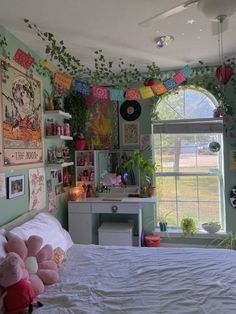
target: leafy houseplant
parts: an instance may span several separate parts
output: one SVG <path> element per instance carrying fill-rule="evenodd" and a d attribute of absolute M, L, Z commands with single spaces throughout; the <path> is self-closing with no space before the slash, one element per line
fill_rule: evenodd
<path fill-rule="evenodd" d="M 141 194 L 145 194 L 148 195 L 147 191 L 150 186 L 151 186 L 152 176 L 154 175 L 155 171 L 155 166 L 151 161 L 144 158 L 140 151 L 136 150 L 135 150 L 130 158 L 129 157 L 126 161 L 125 160 L 123 165 L 127 170 L 128 171 L 133 171 L 134 167 L 138 169 L 140 174 L 140 180 Z"/>
<path fill-rule="evenodd" d="M 231 233 L 228 233 L 226 237 L 221 241 L 217 244 L 217 247 L 221 247 L 222 248 L 236 250 L 236 233 L 229 232 Z"/>
<path fill-rule="evenodd" d="M 159 225 L 161 233 L 162 232 L 166 232 L 167 230 L 167 219 L 168 215 L 173 211 L 170 211 L 166 213 L 160 213 L 158 216 Z"/>
<path fill-rule="evenodd" d="M 181 226 L 184 236 L 190 235 L 194 235 L 197 231 L 196 223 L 195 222 L 193 218 L 187 217 L 188 218 L 183 218 L 181 221 Z"/>
<path fill-rule="evenodd" d="M 74 142 L 78 139 L 78 136 L 81 136 L 81 133 L 85 132 L 86 128 L 86 124 L 88 120 L 89 116 L 89 111 L 84 99 L 83 95 L 73 90 L 70 90 L 69 94 L 65 97 L 64 102 L 64 108 L 66 112 L 70 113 L 72 117 L 69 121 L 70 126 Z"/>

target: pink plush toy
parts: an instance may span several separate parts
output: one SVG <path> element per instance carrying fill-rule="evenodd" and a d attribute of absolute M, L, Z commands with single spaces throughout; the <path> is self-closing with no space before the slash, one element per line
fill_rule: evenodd
<path fill-rule="evenodd" d="M 56 263 L 52 261 L 53 251 L 52 247 L 50 245 L 46 245 L 41 248 L 43 241 L 42 237 L 36 236 L 30 236 L 27 242 L 15 235 L 11 234 L 8 237 L 8 241 L 5 248 L 7 252 L 14 252 L 18 254 L 21 258 L 23 262 L 22 268 L 23 270 L 24 278 L 27 278 L 27 275 L 36 295 L 40 294 L 44 292 L 44 284 L 47 285 L 57 282 L 59 278 L 58 271 Z"/>
<path fill-rule="evenodd" d="M 35 298 L 35 294 L 31 284 L 28 280 L 23 279 L 23 273 L 21 265 L 20 257 L 15 253 L 8 253 L 6 257 L 0 261 L 0 285 L 6 289 L 6 294 L 4 300 L 6 312 L 10 314 L 15 314 L 24 313 L 28 308 L 28 313 L 32 313 L 33 309 L 33 306 L 41 307 L 43 303 L 36 302 Z"/>

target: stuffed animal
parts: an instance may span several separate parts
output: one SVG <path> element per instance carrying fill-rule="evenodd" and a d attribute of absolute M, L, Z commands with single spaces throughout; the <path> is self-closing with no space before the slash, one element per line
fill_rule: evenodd
<path fill-rule="evenodd" d="M 15 253 L 8 253 L 6 257 L 0 262 L 0 285 L 6 289 L 6 295 L 4 299 L 5 307 L 7 313 L 11 314 L 15 314 L 24 313 L 28 308 L 28 313 L 32 313 L 33 309 L 33 306 L 41 307 L 43 303 L 35 301 L 35 294 L 31 284 L 28 280 L 23 279 L 23 273 L 22 268 L 20 264 L 20 260 L 19 256 Z"/>
<path fill-rule="evenodd" d="M 44 292 L 44 284 L 48 285 L 57 282 L 59 278 L 57 265 L 53 260 L 52 262 L 53 250 L 50 245 L 46 245 L 42 246 L 44 240 L 40 237 L 35 235 L 30 236 L 28 240 L 25 241 L 13 234 L 8 233 L 6 234 L 8 241 L 5 246 L 6 252 L 15 252 L 21 257 L 22 261 L 22 268 L 26 279 L 27 275 L 36 295 L 38 295 Z"/>

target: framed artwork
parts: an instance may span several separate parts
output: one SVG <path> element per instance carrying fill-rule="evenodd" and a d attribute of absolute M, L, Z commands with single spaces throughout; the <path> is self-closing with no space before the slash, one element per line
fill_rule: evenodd
<path fill-rule="evenodd" d="M 24 175 L 18 175 L 20 176 L 16 176 L 8 177 L 7 180 L 7 198 L 11 199 L 16 197 L 21 196 L 25 194 L 25 188 Z"/>
<path fill-rule="evenodd" d="M 111 149 L 119 147 L 119 143 L 118 132 L 119 132 L 118 125 L 118 103 L 110 101 L 97 98 L 93 96 L 86 96 L 86 103 L 88 107 L 90 112 L 88 121 L 87 126 L 88 138 L 91 139 L 91 143 L 94 149 Z"/>
<path fill-rule="evenodd" d="M 139 143 L 139 122 L 123 122 L 123 145 L 138 145 Z"/>
<path fill-rule="evenodd" d="M 43 122 L 42 99 L 42 84 L 40 80 L 26 71 L 21 67 L 0 57 L 0 91 L 1 95 L 0 102 L 0 149 L 1 153 L 0 160 L 0 166 L 2 169 L 15 168 L 22 168 L 43 165 L 44 158 L 43 147 Z"/>
<path fill-rule="evenodd" d="M 46 207 L 46 188 L 49 188 L 49 186 L 46 186 L 45 173 L 45 169 L 43 168 L 36 168 L 34 169 L 30 169 L 29 172 L 29 191 L 30 197 L 29 206 L 29 210 L 38 210 L 42 209 Z"/>

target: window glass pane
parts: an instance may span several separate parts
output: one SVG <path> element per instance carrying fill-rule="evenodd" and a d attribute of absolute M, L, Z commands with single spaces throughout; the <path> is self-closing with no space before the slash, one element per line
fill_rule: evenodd
<path fill-rule="evenodd" d="M 219 155 L 222 149 L 218 152 L 214 152 L 210 151 L 209 146 L 210 143 L 215 141 L 221 143 L 221 136 L 218 134 L 210 134 L 212 133 L 206 135 L 202 134 L 168 134 L 154 135 L 155 143 L 155 159 L 158 164 L 160 164 L 162 172 L 201 172 L 218 171 L 219 166 Z"/>
<path fill-rule="evenodd" d="M 177 197 L 179 201 L 190 201 L 188 200 L 194 201 L 192 200 L 197 201 L 197 178 L 192 176 L 184 176 L 180 177 L 176 177 L 177 181 Z"/>
<path fill-rule="evenodd" d="M 199 202 L 199 219 L 200 223 L 210 222 L 211 221 L 220 222 L 221 220 L 220 216 L 219 215 L 220 211 L 219 204 L 221 203 L 217 202 Z"/>
<path fill-rule="evenodd" d="M 168 226 L 177 226 L 177 219 L 176 208 L 176 204 L 175 202 L 171 202 L 159 201 L 157 205 L 157 223 L 159 223 L 159 217 L 162 216 L 166 216 L 166 220 L 168 224 Z"/>
<path fill-rule="evenodd" d="M 189 89 L 181 89 L 172 93 L 168 95 L 157 104 L 158 108 L 159 116 L 161 120 L 167 120 L 190 119 L 204 118 L 212 117 L 214 108 L 216 107 L 213 102 L 213 96 L 211 100 L 206 93 L 204 93 L 195 89 L 187 88 Z M 215 102 L 216 104 L 216 100 L 214 98 Z"/>
<path fill-rule="evenodd" d="M 158 201 L 165 201 L 176 200 L 176 190 L 175 181 L 175 177 L 172 176 L 170 177 L 157 176 L 156 179 L 156 185 L 157 189 Z"/>
<path fill-rule="evenodd" d="M 191 217 L 195 219 L 197 224 L 198 222 L 198 202 L 183 202 L 179 201 L 178 204 L 179 222 L 179 227 L 182 219 L 186 217 Z"/>
<path fill-rule="evenodd" d="M 204 176 L 202 177 L 198 177 L 199 193 L 199 201 L 212 201 L 219 202 L 219 191 L 220 187 L 219 182 L 219 178 L 214 176 Z"/>

